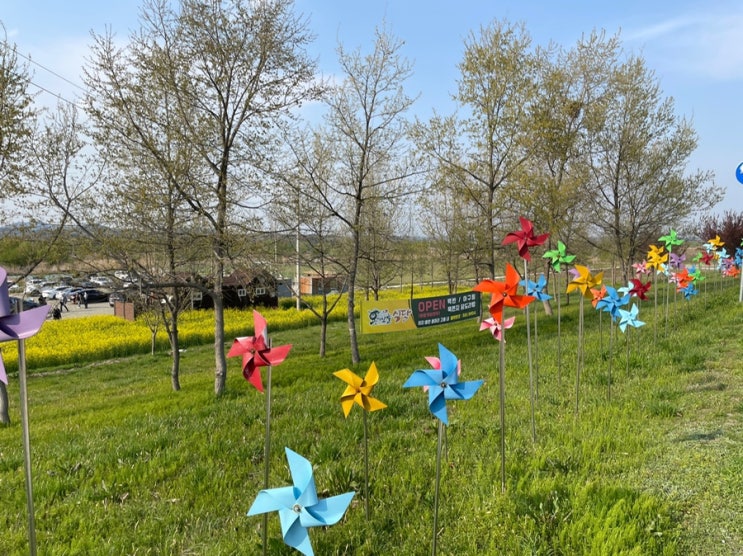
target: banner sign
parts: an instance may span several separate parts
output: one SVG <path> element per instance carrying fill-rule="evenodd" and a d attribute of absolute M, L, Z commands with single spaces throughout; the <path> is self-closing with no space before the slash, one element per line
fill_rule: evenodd
<path fill-rule="evenodd" d="M 481 312 L 480 297 L 479 292 L 468 292 L 451 295 L 416 299 L 406 299 L 383 301 L 363 301 L 361 305 L 361 328 L 363 334 L 393 332 L 443 324 L 479 317 Z"/>

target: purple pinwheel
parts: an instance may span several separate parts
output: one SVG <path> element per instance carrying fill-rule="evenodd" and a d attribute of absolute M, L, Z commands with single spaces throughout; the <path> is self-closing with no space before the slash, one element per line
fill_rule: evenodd
<path fill-rule="evenodd" d="M 610 286 L 605 286 L 606 290 L 606 295 L 596 303 L 596 309 L 609 313 L 612 318 L 617 318 L 619 314 L 620 308 L 630 303 L 630 297 L 629 292 L 620 297 L 618 290 Z"/>
<path fill-rule="evenodd" d="M 289 449 L 285 448 L 293 485 L 284 487 L 261 490 L 246 515 L 251 516 L 278 510 L 284 542 L 307 556 L 314 555 L 307 528 L 312 527 L 333 525 L 342 518 L 355 493 L 351 492 L 324 499 L 318 498 L 313 475 L 312 464 L 305 458 Z"/>
<path fill-rule="evenodd" d="M 26 339 L 32 337 L 37 333 L 47 317 L 50 307 L 49 305 L 44 305 L 20 312 L 15 312 L 10 301 L 6 270 L 0 266 L 0 342 Z M 1 355 L 0 358 L 0 381 L 7 384 L 7 377 Z"/>
<path fill-rule="evenodd" d="M 684 264 L 686 258 L 684 254 L 678 255 L 672 252 L 669 255 L 669 264 L 672 268 L 677 269 L 681 269 Z"/>
<path fill-rule="evenodd" d="M 483 383 L 483 380 L 463 382 L 458 382 L 458 364 L 456 356 L 441 344 L 438 344 L 440 369 L 415 370 L 403 386 L 404 388 L 429 386 L 429 410 L 440 420 L 448 426 L 446 400 L 458 399 L 467 400 L 471 398 Z"/>

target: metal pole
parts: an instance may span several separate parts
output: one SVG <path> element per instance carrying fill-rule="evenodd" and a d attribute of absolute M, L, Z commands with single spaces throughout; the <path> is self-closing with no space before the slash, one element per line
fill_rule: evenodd
<path fill-rule="evenodd" d="M 26 368 L 25 340 L 18 340 L 18 359 L 21 407 L 22 428 L 24 452 L 24 465 L 26 484 L 26 492 L 28 515 L 29 539 L 29 551 L 31 556 L 37 556 L 36 543 L 34 511 L 30 451 L 30 442 L 27 395 Z"/>

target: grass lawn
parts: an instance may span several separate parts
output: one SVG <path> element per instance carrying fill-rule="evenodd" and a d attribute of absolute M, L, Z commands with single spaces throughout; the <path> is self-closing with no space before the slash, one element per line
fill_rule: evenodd
<path fill-rule="evenodd" d="M 462 380 L 486 379 L 471 401 L 450 403 L 441 485 L 438 546 L 440 554 L 542 554 L 731 555 L 743 553 L 743 364 L 743 305 L 737 303 L 737 282 L 730 281 L 722 288 L 713 282 L 689 303 L 672 295 L 667 324 L 661 306 L 656 319 L 652 300 L 642 303 L 639 318 L 648 324 L 630 332 L 629 362 L 624 334 L 618 333 L 610 353 L 609 321 L 585 303 L 585 362 L 581 378 L 579 412 L 574 413 L 578 310 L 577 296 L 562 306 L 562 366 L 557 365 L 557 318 L 538 311 L 536 442 L 532 442 L 525 320 L 521 313 L 506 338 L 506 493 L 501 493 L 498 344 L 473 321 L 395 334 L 360 336 L 361 365 L 351 370 L 362 376 L 374 360 L 382 377 L 373 394 L 389 407 L 369 415 L 371 520 L 365 520 L 363 498 L 363 417 L 358 406 L 344 419 L 339 399 L 345 385 L 331 374 L 350 365 L 344 323 L 330 325 L 327 357 L 317 357 L 319 330 L 315 326 L 272 334 L 273 344 L 293 343 L 289 358 L 273 370 L 270 487 L 292 484 L 283 450 L 286 445 L 312 462 L 319 496 L 325 497 L 353 490 L 358 492 L 343 520 L 333 527 L 309 530 L 316 555 L 422 555 L 431 553 L 437 421 L 429 413 L 425 393 L 401 387 L 414 369 L 429 367 L 423 356 L 438 355 L 438 341 L 462 359 Z M 138 356 L 34 373 L 28 378 L 37 538 L 40 554 L 260 554 L 262 518 L 245 515 L 263 483 L 265 398 L 241 377 L 238 359 L 231 359 L 226 396 L 214 398 L 213 353 L 210 346 L 189 347 L 182 356 L 181 392 L 170 390 L 169 355 Z M 0 554 L 28 554 L 27 523 L 17 377 L 10 377 L 11 425 L 0 430 Z M 299 554 L 282 542 L 277 514 L 269 515 L 269 554 Z M 608 400 L 609 360 L 613 382 Z"/>

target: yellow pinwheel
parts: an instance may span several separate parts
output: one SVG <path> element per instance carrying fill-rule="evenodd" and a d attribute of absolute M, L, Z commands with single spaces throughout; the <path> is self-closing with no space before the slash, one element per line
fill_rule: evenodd
<path fill-rule="evenodd" d="M 657 271 L 668 261 L 669 255 L 665 250 L 663 246 L 658 247 L 654 245 L 650 245 L 647 257 L 647 266 L 653 268 Z"/>
<path fill-rule="evenodd" d="M 349 369 L 343 369 L 332 374 L 348 384 L 348 385 L 341 397 L 341 403 L 346 418 L 349 414 L 355 402 L 367 411 L 376 411 L 388 406 L 375 398 L 371 397 L 371 392 L 373 388 L 377 383 L 379 379 L 378 371 L 374 362 L 372 362 L 366 375 L 363 379 L 354 373 Z"/>
<path fill-rule="evenodd" d="M 578 275 L 568 284 L 566 293 L 570 293 L 576 289 L 580 291 L 584 297 L 591 298 L 592 296 L 591 289 L 601 285 L 603 278 L 603 272 L 600 272 L 595 275 L 592 275 L 588 267 L 581 265 L 574 265 Z"/>
<path fill-rule="evenodd" d="M 724 245 L 724 241 L 722 241 L 719 235 L 718 233 L 713 239 L 709 239 L 707 243 L 713 246 L 717 249 L 722 248 Z"/>

